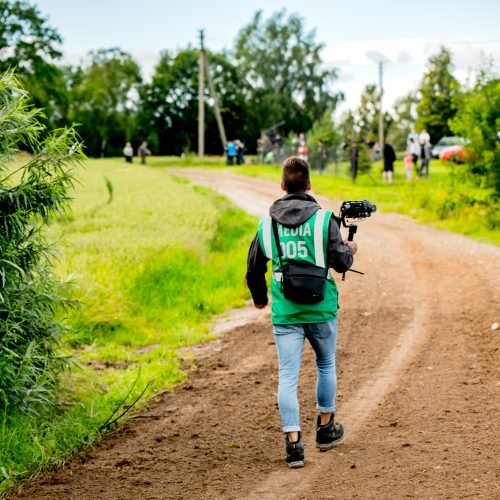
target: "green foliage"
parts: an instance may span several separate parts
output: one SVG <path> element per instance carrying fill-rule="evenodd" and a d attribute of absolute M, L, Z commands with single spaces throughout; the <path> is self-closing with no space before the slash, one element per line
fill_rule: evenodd
<path fill-rule="evenodd" d="M 91 156 L 116 156 L 121 155 L 122 149 L 126 141 L 131 139 L 137 111 L 136 95 L 141 81 L 140 68 L 136 61 L 127 53 L 116 48 L 111 49 L 101 49 L 90 53 L 88 64 L 73 71 L 70 77 L 70 85 L 72 96 L 72 101 L 69 108 L 68 116 L 70 120 L 79 123 L 79 132 L 85 144 L 86 150 Z"/>
<path fill-rule="evenodd" d="M 309 146 L 309 161 L 311 168 L 316 169 L 321 171 L 325 169 L 328 161 L 329 151 L 336 148 L 340 140 L 340 134 L 333 120 L 333 113 L 327 111 L 320 120 L 316 120 L 307 135 Z"/>
<path fill-rule="evenodd" d="M 470 139 L 470 144 L 466 147 L 467 153 L 467 161 L 468 171 L 480 184 L 493 189 L 495 198 L 500 199 L 500 79 L 494 77 L 490 79 L 484 77 L 483 73 L 473 88 L 464 94 L 461 106 L 455 117 L 450 123 L 451 128 L 455 134 Z"/>
<path fill-rule="evenodd" d="M 148 398 L 158 391 L 168 389 L 186 377 L 181 367 L 186 364 L 177 353 L 177 348 L 210 339 L 207 325 L 213 316 L 231 307 L 242 306 L 248 295 L 243 279 L 248 246 L 256 227 L 255 219 L 238 210 L 225 199 L 205 189 L 195 187 L 186 181 L 174 178 L 161 169 L 130 165 L 117 159 L 88 161 L 79 178 L 71 213 L 54 221 L 47 236 L 54 241 L 64 237 L 66 243 L 55 271 L 63 277 L 71 271 L 77 287 L 75 293 L 83 307 L 70 311 L 67 322 L 69 330 L 63 337 L 63 346 L 59 352 L 71 355 L 77 362 L 61 381 L 55 406 L 48 413 L 30 418 L 17 414 L 0 423 L 0 494 L 17 481 L 68 459 L 71 454 L 93 443 L 101 435 L 99 429 L 117 407 L 121 413 L 144 389 Z M 113 185 L 113 199 L 109 198 L 109 185 Z M 152 158 L 165 165 L 169 159 Z"/>
<path fill-rule="evenodd" d="M 326 146 L 330 147 L 336 144 L 340 140 L 340 135 L 333 120 L 332 112 L 326 112 L 319 120 L 315 121 L 311 129 L 307 135 L 310 143 L 314 144 L 320 141 Z"/>
<path fill-rule="evenodd" d="M 143 86 L 140 92 L 141 106 L 139 117 L 139 127 L 140 135 L 146 138 L 156 154 L 178 154 L 196 150 L 198 129 L 198 70 L 199 50 L 189 48 L 178 52 L 175 56 L 166 51 L 162 53 L 151 82 Z M 228 139 L 250 140 L 245 130 L 245 123 L 247 116 L 247 105 L 244 98 L 242 81 L 238 70 L 225 53 L 217 54 L 206 52 L 214 87 L 219 99 L 219 104 Z M 205 148 L 208 154 L 223 153 L 208 88 L 205 86 L 206 117 L 205 121 L 206 125 Z"/>
<path fill-rule="evenodd" d="M 441 47 L 440 52 L 429 58 L 428 69 L 423 78 L 418 91 L 420 99 L 416 109 L 418 117 L 416 124 L 417 130 L 425 128 L 430 135 L 432 143 L 436 143 L 441 137 L 452 135 L 449 124 L 449 120 L 453 118 L 457 109 L 457 101 L 460 95 L 460 85 L 452 73 L 453 68 L 450 51 L 444 47 Z"/>
<path fill-rule="evenodd" d="M 52 216 L 62 212 L 69 198 L 68 191 L 73 186 L 73 168 L 83 157 L 80 145 L 72 129 L 55 131 L 43 141 L 38 140 L 43 128 L 37 121 L 38 112 L 28 106 L 28 96 L 12 73 L 5 73 L 0 78 L 0 191 L 0 314 L 2 320 L 0 328 L 0 410 L 7 411 L 16 408 L 24 412 L 34 412 L 50 403 L 50 396 L 55 382 L 54 371 L 65 363 L 65 359 L 56 354 L 62 327 L 55 317 L 57 311 L 68 304 L 64 283 L 53 278 L 51 262 L 53 249 L 44 238 L 44 229 Z M 13 163 L 20 146 L 29 145 L 34 151 L 33 157 L 25 163 Z"/>
<path fill-rule="evenodd" d="M 343 135 L 345 140 L 352 138 L 359 138 L 362 142 L 373 143 L 378 141 L 379 135 L 380 95 L 380 90 L 376 85 L 370 84 L 365 87 L 360 97 L 360 102 L 357 108 L 353 111 L 349 110 L 342 115 L 340 127 L 343 131 Z M 384 131 L 387 136 L 391 128 L 393 120 L 392 116 L 388 112 L 384 112 Z"/>
<path fill-rule="evenodd" d="M 314 121 L 320 119 L 328 108 L 334 108 L 340 96 L 330 91 L 330 84 L 336 77 L 336 71 L 324 69 L 320 55 L 323 45 L 315 41 L 315 31 L 305 32 L 303 19 L 294 13 L 286 18 L 286 11 L 282 10 L 264 21 L 260 10 L 251 22 L 241 29 L 235 44 L 235 54 L 236 60 L 248 84 L 251 118 L 257 126 L 253 136 L 258 136 L 259 131 L 283 120 L 286 122 L 283 129 L 286 136 L 290 131 L 301 132 L 309 129 Z M 276 101 L 277 106 L 271 106 Z"/>
<path fill-rule="evenodd" d="M 62 43 L 62 39 L 56 30 L 47 25 L 46 21 L 41 15 L 37 7 L 22 0 L 0 0 L 0 73 L 15 68 L 19 75 L 39 76 L 39 71 L 49 64 L 48 61 L 60 58 L 62 54 L 58 47 Z"/>
<path fill-rule="evenodd" d="M 390 139 L 392 139 L 394 148 L 398 151 L 405 151 L 407 147 L 407 136 L 416 120 L 416 107 L 418 103 L 418 100 L 415 92 L 412 91 L 407 94 L 397 99 L 396 100 L 393 107 L 394 117 L 394 123 L 388 135 Z"/>
<path fill-rule="evenodd" d="M 52 28 L 42 16 L 38 8 L 25 1 L 1 0 L 0 5 L 0 74 L 10 69 L 15 70 L 23 85 L 30 95 L 35 107 L 44 107 L 47 118 L 39 115 L 38 119 L 46 123 L 49 130 L 67 123 L 62 119 L 67 101 L 67 95 L 63 70 L 54 63 L 63 56 L 60 50 L 62 40 L 56 29 Z"/>

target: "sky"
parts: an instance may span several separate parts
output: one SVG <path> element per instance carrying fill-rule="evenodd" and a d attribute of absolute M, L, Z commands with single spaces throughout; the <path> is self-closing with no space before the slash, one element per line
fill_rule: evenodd
<path fill-rule="evenodd" d="M 150 77 L 161 51 L 167 49 L 173 51 L 192 45 L 198 47 L 198 29 L 205 29 L 205 45 L 212 50 L 231 49 L 240 29 L 251 21 L 255 12 L 262 9 L 265 18 L 284 8 L 290 13 L 297 13 L 304 19 L 306 31 L 316 30 L 316 41 L 324 44 L 322 55 L 325 66 L 338 69 L 338 78 L 332 87 L 343 92 L 346 98 L 339 111 L 356 107 L 363 88 L 368 84 L 377 84 L 379 80 L 377 58 L 384 57 L 384 107 L 390 108 L 397 98 L 418 87 L 426 68 L 427 59 L 444 45 L 452 51 L 456 77 L 463 83 L 472 78 L 483 54 L 492 58 L 496 68 L 500 67 L 500 0 L 383 0 L 379 1 L 355 0 L 254 1 L 222 0 L 38 0 L 33 2 L 63 37 L 63 49 L 65 62 L 78 63 L 92 49 L 118 47 L 132 54 L 141 65 L 144 77 Z"/>

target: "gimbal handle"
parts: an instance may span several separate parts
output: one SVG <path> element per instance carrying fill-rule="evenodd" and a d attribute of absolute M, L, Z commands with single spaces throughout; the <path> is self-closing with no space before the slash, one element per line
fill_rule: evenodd
<path fill-rule="evenodd" d="M 348 226 L 349 228 L 348 241 L 353 241 L 354 237 L 354 234 L 356 234 L 358 226 L 355 224 L 349 224 Z"/>
<path fill-rule="evenodd" d="M 352 224 L 352 223 L 345 226 L 349 228 L 349 232 L 347 240 L 352 242 L 354 238 L 354 234 L 356 234 L 358 226 L 355 224 Z M 359 274 L 363 274 L 362 272 L 350 269 L 352 270 L 349 271 L 355 272 Z M 345 271 L 342 276 L 342 281 L 345 281 Z"/>

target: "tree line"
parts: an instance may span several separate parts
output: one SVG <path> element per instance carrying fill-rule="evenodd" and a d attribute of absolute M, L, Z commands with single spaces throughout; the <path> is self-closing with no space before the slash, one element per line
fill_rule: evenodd
<path fill-rule="evenodd" d="M 62 40 L 56 29 L 50 26 L 36 7 L 23 0 L 0 0 L 0 72 L 14 67 L 28 93 L 32 95 L 34 105 L 45 110 L 47 129 L 77 124 L 88 156 L 112 156 L 120 154 L 125 142 L 147 140 L 155 154 L 178 154 L 196 149 L 198 94 L 198 49 L 190 47 L 174 52 L 167 50 L 161 52 L 150 81 L 143 81 L 139 62 L 119 48 L 100 49 L 90 52 L 81 64 L 74 66 L 60 64 Z M 299 16 L 281 11 L 266 19 L 258 11 L 251 22 L 242 28 L 231 51 L 208 52 L 210 71 L 219 100 L 224 124 L 231 138 L 238 138 L 253 149 L 261 130 L 281 121 L 283 133 L 309 130 L 315 120 L 321 117 L 327 109 L 333 109 L 340 96 L 330 89 L 337 72 L 323 68 L 320 53 L 323 45 L 315 40 L 315 32 L 306 32 L 303 21 Z M 206 88 L 206 152 L 214 154 L 222 153 L 209 92 Z"/>
<path fill-rule="evenodd" d="M 154 153 L 160 155 L 178 155 L 197 149 L 198 81 L 198 49 L 190 46 L 175 52 L 167 50 L 161 52 L 150 81 L 142 79 L 140 62 L 119 48 L 96 49 L 77 65 L 62 65 L 62 40 L 57 30 L 50 26 L 37 7 L 24 0 L 0 0 L 0 72 L 14 67 L 35 107 L 44 109 L 46 130 L 76 125 L 87 155 L 96 157 L 121 155 L 125 141 L 131 141 L 135 147 L 145 139 Z M 345 113 L 334 123 L 332 115 L 344 95 L 331 89 L 339 71 L 326 68 L 321 58 L 322 43 L 318 42 L 314 31 L 306 31 L 302 17 L 282 10 L 265 19 L 258 11 L 249 23 L 242 27 L 230 51 L 208 52 L 209 66 L 229 139 L 240 139 L 250 153 L 255 152 L 260 133 L 280 123 L 278 130 L 284 137 L 308 131 L 310 150 L 319 139 L 327 147 L 355 137 L 363 143 L 375 142 L 378 138 L 380 90 L 375 84 L 367 85 L 356 108 Z M 495 107 L 498 78 L 486 65 L 474 86 L 462 87 L 453 74 L 452 54 L 444 47 L 431 56 L 419 86 L 399 98 L 391 111 L 384 111 L 385 132 L 398 150 L 404 150 L 410 126 L 427 130 L 433 143 L 447 135 L 476 136 L 472 147 L 481 147 L 470 157 L 475 163 L 470 170 L 488 180 L 488 185 L 497 185 L 498 153 L 490 154 L 498 149 L 498 114 Z M 210 95 L 205 88 L 206 153 L 221 154 L 222 150 Z M 470 111 L 474 107 L 485 106 L 490 112 Z M 482 154 L 486 147 L 490 153 Z"/>

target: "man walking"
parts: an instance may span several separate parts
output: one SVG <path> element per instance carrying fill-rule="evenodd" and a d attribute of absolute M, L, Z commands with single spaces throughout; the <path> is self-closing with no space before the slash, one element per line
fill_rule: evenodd
<path fill-rule="evenodd" d="M 290 157 L 284 161 L 281 186 L 286 195 L 271 206 L 269 214 L 261 220 L 258 231 L 251 245 L 248 256 L 246 279 L 256 307 L 262 310 L 268 303 L 267 287 L 265 276 L 268 261 L 272 261 L 272 321 L 279 363 L 278 403 L 285 437 L 286 463 L 293 468 L 304 467 L 304 447 L 301 432 L 297 388 L 304 342 L 307 337 L 316 355 L 317 376 L 316 395 L 318 415 L 316 434 L 316 446 L 321 450 L 327 450 L 340 442 L 344 437 L 344 427 L 335 421 L 336 372 L 335 359 L 337 328 L 338 293 L 335 282 L 328 269 L 333 268 L 336 272 L 343 273 L 351 267 L 357 247 L 355 242 L 342 241 L 339 228 L 330 211 L 322 210 L 313 197 L 307 194 L 311 187 L 308 162 L 296 157 Z M 322 300 L 314 303 L 300 303 L 285 298 L 282 285 L 283 267 L 293 262 L 325 270 L 326 281 Z"/>

